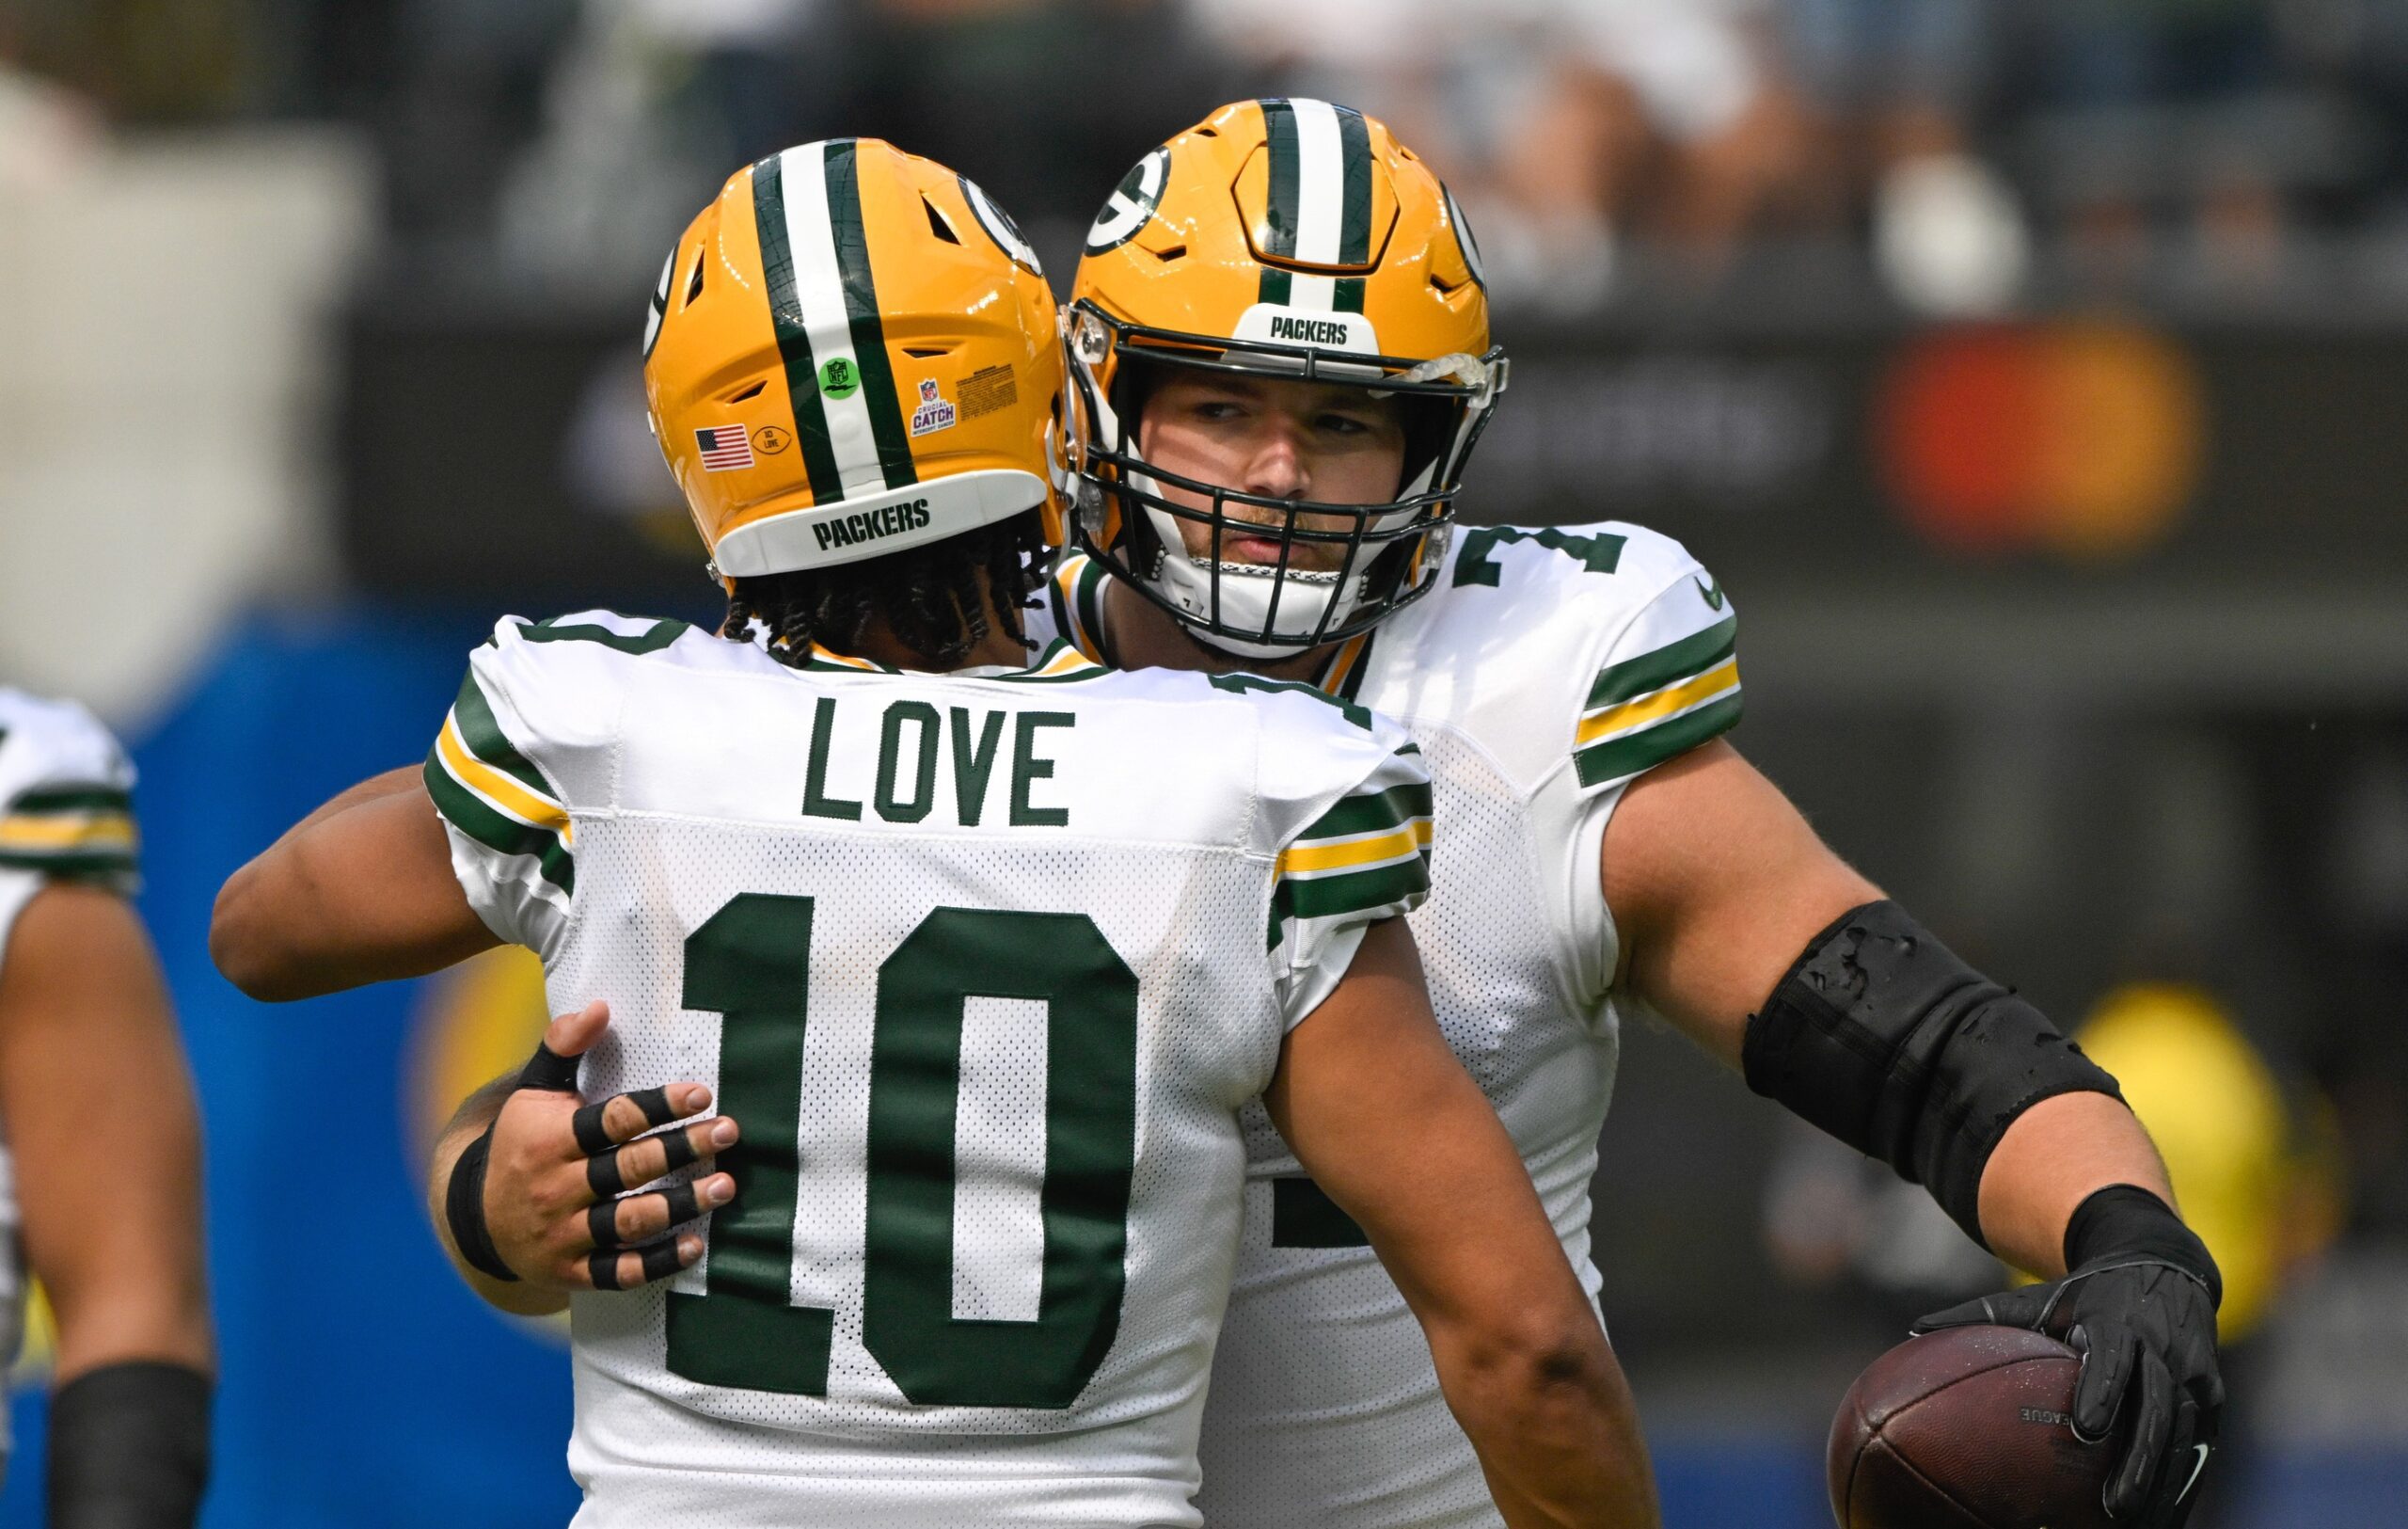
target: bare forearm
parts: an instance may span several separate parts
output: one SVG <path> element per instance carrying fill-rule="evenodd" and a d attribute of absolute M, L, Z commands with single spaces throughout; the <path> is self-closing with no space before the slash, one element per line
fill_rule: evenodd
<path fill-rule="evenodd" d="M 2141 1123 L 2120 1101 L 2100 1092 L 2071 1092 L 2047 1098 L 2017 1117 L 1992 1151 L 1978 1188 L 1981 1229 L 1993 1250 L 2014 1266 L 2047 1280 L 2064 1275 L 2064 1234 L 2074 1209 L 2095 1190 L 2115 1184 L 2134 1185 L 2173 1204 L 2173 1193 L 2162 1162 Z"/>
<path fill-rule="evenodd" d="M 1499 1511 L 1512 1528 L 1578 1525 L 1588 1529 L 1649 1529 L 1657 1522 L 1654 1487 L 1632 1401 L 1617 1363 L 1592 1321 L 1588 1333 L 1550 1352 L 1498 1365 L 1480 1366 L 1441 1359 L 1440 1373 L 1450 1405 L 1474 1444 Z"/>

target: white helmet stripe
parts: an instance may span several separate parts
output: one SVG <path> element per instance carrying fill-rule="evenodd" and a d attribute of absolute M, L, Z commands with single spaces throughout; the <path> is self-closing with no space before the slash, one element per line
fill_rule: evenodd
<path fill-rule="evenodd" d="M 1344 152 L 1337 109 L 1325 101 L 1292 97 L 1289 104 L 1295 119 L 1298 163 L 1295 260 L 1309 264 L 1338 263 L 1345 205 Z"/>
<path fill-rule="evenodd" d="M 821 143 L 788 150 L 780 154 L 785 216 L 797 296 L 814 360 L 821 370 L 812 384 L 819 389 L 831 447 L 845 497 L 883 490 L 887 486 L 862 378 L 862 362 L 855 351 L 841 264 L 830 215 L 825 159 L 832 145 Z"/>

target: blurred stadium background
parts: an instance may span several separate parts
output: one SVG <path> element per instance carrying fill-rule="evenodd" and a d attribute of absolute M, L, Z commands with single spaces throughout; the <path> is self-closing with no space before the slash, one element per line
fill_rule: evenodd
<path fill-rule="evenodd" d="M 2178 1185 L 2232 1274 L 2233 1450 L 2201 1526 L 2339 1529 L 2408 1519 L 2408 0 L 0 0 L 0 677 L 88 699 L 129 735 L 142 767 L 150 918 L 175 985 L 209 1116 L 214 1273 L 225 1355 L 214 1526 L 557 1525 L 575 1502 L 561 1461 L 569 1403 L 557 1335 L 491 1318 L 443 1270 L 416 1208 L 418 1143 L 459 1091 L 522 1055 L 542 1011 L 530 968 L 498 957 L 442 980 L 271 1011 L 245 1001 L 209 969 L 201 935 L 218 880 L 301 811 L 355 778 L 421 755 L 470 645 L 495 615 L 592 605 L 708 616 L 716 597 L 642 421 L 635 335 L 659 252 L 731 167 L 789 141 L 875 134 L 964 168 L 1020 215 L 1063 284 L 1093 205 L 1140 152 L 1225 98 L 1324 93 L 1386 117 L 1451 180 L 1482 238 L 1514 385 L 1476 471 L 1472 520 L 1641 519 L 1687 540 L 1747 612 L 1748 751 L 1861 864 L 1972 957 L 2089 1031 L 2173 1155 Z M 1664 1032 L 1633 1024 L 1597 1191 L 1607 1312 L 1645 1408 L 1673 1527 L 1818 1525 L 1820 1433 L 1846 1381 L 1917 1314 L 1996 1277 L 1918 1198 L 1795 1130 Z M 0 1525 L 35 1524 L 41 1425 L 37 1342 Z"/>

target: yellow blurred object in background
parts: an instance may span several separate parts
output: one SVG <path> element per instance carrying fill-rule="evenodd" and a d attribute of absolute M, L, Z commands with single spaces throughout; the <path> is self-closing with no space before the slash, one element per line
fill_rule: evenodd
<path fill-rule="evenodd" d="M 2220 1006 L 2199 988 L 2146 982 L 2116 989 L 2107 995 L 2074 1037 L 2084 1051 L 2117 1078 L 2127 1102 L 2152 1136 L 2166 1164 L 2184 1218 L 2214 1254 L 2225 1280 L 2219 1335 L 2226 1344 L 2244 1336 L 2263 1318 L 2295 1250 L 2293 1208 L 2303 1190 L 2332 1180 L 2330 1167 L 2295 1158 L 2291 1115 L 2273 1073 Z"/>

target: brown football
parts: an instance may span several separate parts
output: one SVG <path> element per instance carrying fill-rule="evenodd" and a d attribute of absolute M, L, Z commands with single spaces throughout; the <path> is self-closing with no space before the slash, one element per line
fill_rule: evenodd
<path fill-rule="evenodd" d="M 1910 1339 L 1879 1358 L 1852 1386 L 1839 1409 L 1828 1444 L 1827 1470 L 1832 1505 L 1841 1529 L 2110 1529 L 2100 1494 L 2114 1457 L 2109 1443 L 2089 1444 L 2076 1438 L 2068 1417 L 2081 1361 L 2072 1349 L 2047 1335 L 2019 1329 L 1981 1326 L 1951 1329 Z"/>

